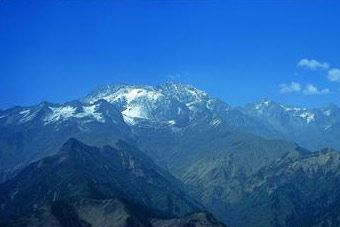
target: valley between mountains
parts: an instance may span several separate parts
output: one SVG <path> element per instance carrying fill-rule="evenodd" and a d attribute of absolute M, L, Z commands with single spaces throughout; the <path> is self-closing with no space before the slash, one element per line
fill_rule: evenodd
<path fill-rule="evenodd" d="M 0 220 L 2 226 L 150 226 L 171 227 L 175 226 L 284 227 L 340 227 L 340 152 L 340 108 L 334 105 L 313 109 L 285 105 L 266 100 L 240 107 L 234 107 L 192 86 L 173 82 L 168 82 L 158 86 L 126 85 L 110 85 L 101 87 L 82 98 L 61 104 L 45 102 L 29 107 L 17 106 L 0 112 Z"/>

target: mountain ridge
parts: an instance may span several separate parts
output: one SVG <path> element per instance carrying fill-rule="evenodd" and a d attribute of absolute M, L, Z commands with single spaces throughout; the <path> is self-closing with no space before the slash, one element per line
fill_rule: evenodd
<path fill-rule="evenodd" d="M 119 149 L 112 148 L 108 146 L 101 148 L 91 147 L 84 144 L 76 139 L 70 138 L 62 147 L 58 153 L 31 164 L 25 168 L 14 178 L 0 185 L 1 217 L 2 220 L 28 214 L 43 206 L 48 202 L 61 201 L 65 201 L 69 202 L 76 201 L 82 198 L 97 199 L 102 199 L 117 198 L 121 200 L 127 200 L 145 207 L 174 216 L 179 216 L 201 210 L 202 208 L 199 204 L 185 194 L 168 174 L 157 166 L 145 156 L 136 156 L 137 150 L 124 143 L 120 142 Z"/>
<path fill-rule="evenodd" d="M 168 83 L 162 86 L 136 86 L 130 85 L 108 86 L 83 99 L 60 104 L 44 103 L 30 108 L 17 108 L 3 111 L 0 115 L 8 114 L 0 119 L 0 156 L 2 180 L 7 182 L 14 178 L 21 169 L 30 164 L 47 156 L 56 155 L 58 150 L 66 140 L 73 137 L 92 146 L 103 147 L 110 146 L 117 150 L 122 150 L 126 144 L 131 154 L 138 160 L 145 160 L 149 157 L 152 162 L 166 170 L 162 175 L 191 197 L 195 198 L 215 215 L 226 223 L 236 227 L 245 220 L 257 227 L 274 227 L 269 223 L 274 223 L 273 217 L 277 218 L 279 224 L 285 223 L 287 217 L 298 222 L 305 214 L 299 213 L 291 214 L 300 204 L 290 202 L 294 200 L 293 194 L 287 194 L 279 189 L 274 193 L 283 193 L 282 197 L 271 197 L 266 194 L 266 184 L 260 185 L 263 180 L 261 174 L 270 178 L 273 174 L 283 172 L 278 179 L 272 176 L 272 181 L 278 184 L 287 177 L 295 188 L 299 178 L 291 178 L 288 172 L 281 171 L 282 166 L 289 166 L 285 161 L 303 163 L 303 159 L 314 152 L 316 159 L 321 159 L 326 156 L 316 150 L 320 147 L 338 147 L 339 139 L 340 115 L 336 106 L 319 109 L 312 109 L 293 107 L 266 100 L 244 107 L 233 107 L 189 85 Z M 273 212 L 263 220 L 257 218 L 250 203 L 259 201 L 265 211 L 271 203 Z M 284 218 L 276 215 L 281 210 L 276 207 L 274 198 L 281 198 L 295 208 L 287 210 Z M 294 173 L 302 174 L 301 183 L 308 183 L 306 174 L 298 169 L 291 169 Z M 329 212 L 324 214 L 325 218 L 334 215 L 335 209 L 328 208 Z M 122 153 L 122 158 L 126 158 L 125 165 L 129 168 L 129 155 Z M 134 179 L 135 175 L 144 175 L 137 168 L 131 173 Z M 322 161 L 316 163 L 315 168 L 324 169 Z M 77 160 L 87 157 L 87 153 L 76 155 Z M 322 179 L 320 175 L 311 175 L 314 181 Z M 131 145 L 141 151 L 135 153 Z M 317 200 L 318 194 L 313 194 L 313 199 Z M 336 172 L 331 172 L 331 177 L 335 177 Z M 328 150 L 326 154 L 336 152 Z M 33 115 L 39 109 L 39 114 Z M 313 207 L 317 212 L 319 207 Z M 242 218 L 242 214 L 249 218 Z"/>

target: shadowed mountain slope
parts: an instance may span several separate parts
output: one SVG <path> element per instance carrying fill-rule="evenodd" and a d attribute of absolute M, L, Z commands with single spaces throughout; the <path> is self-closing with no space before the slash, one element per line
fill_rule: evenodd
<path fill-rule="evenodd" d="M 147 207 L 152 210 L 157 210 L 161 213 L 179 216 L 197 211 L 202 208 L 199 204 L 182 192 L 179 182 L 157 166 L 149 159 L 142 154 L 136 149 L 123 142 L 118 142 L 116 148 L 106 146 L 100 149 L 99 148 L 87 146 L 75 139 L 69 139 L 57 154 L 33 163 L 24 169 L 14 178 L 0 185 L 0 198 L 1 210 L 0 214 L 2 220 L 10 219 L 33 212 L 51 202 L 60 201 L 73 202 L 83 198 L 96 199 L 107 199 L 116 198 L 129 201 L 136 204 Z"/>

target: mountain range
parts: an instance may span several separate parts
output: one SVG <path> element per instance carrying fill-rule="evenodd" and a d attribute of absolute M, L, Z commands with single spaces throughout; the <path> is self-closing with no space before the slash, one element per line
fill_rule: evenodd
<path fill-rule="evenodd" d="M 337 151 L 340 147 L 340 108 L 334 105 L 321 108 L 305 108 L 288 106 L 265 100 L 242 107 L 234 107 L 190 85 L 170 82 L 157 86 L 125 85 L 110 85 L 98 88 L 83 98 L 62 104 L 43 102 L 35 106 L 11 108 L 0 112 L 0 157 L 1 197 L 2 218 L 10 221 L 14 226 L 23 221 L 28 225 L 37 226 L 44 222 L 61 223 L 66 220 L 76 221 L 78 226 L 94 225 L 99 216 L 90 216 L 92 212 L 104 216 L 104 207 L 112 207 L 112 213 L 105 213 L 111 222 L 120 214 L 127 220 L 135 220 L 142 226 L 185 226 L 186 222 L 216 226 L 222 225 L 212 215 L 231 227 L 328 226 L 338 226 L 340 218 L 338 207 L 340 195 L 339 175 L 340 159 Z M 136 214 L 136 207 L 145 207 L 146 214 Z M 68 210 L 75 215 L 59 219 Z"/>

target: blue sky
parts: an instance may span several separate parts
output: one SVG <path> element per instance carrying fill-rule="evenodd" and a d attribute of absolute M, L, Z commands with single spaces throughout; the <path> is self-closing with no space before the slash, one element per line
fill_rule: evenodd
<path fill-rule="evenodd" d="M 337 70 L 340 66 L 340 2 L 334 1 L 266 1 L 189 1 L 143 1 L 138 1 L 19 1 L 0 1 L 0 108 L 6 108 L 15 105 L 32 105 L 44 100 L 55 102 L 63 102 L 81 97 L 99 85 L 120 83 L 156 85 L 171 79 L 194 85 L 233 105 L 240 105 L 266 98 L 288 104 L 308 106 L 321 106 L 330 103 L 340 104 L 340 74 Z"/>

